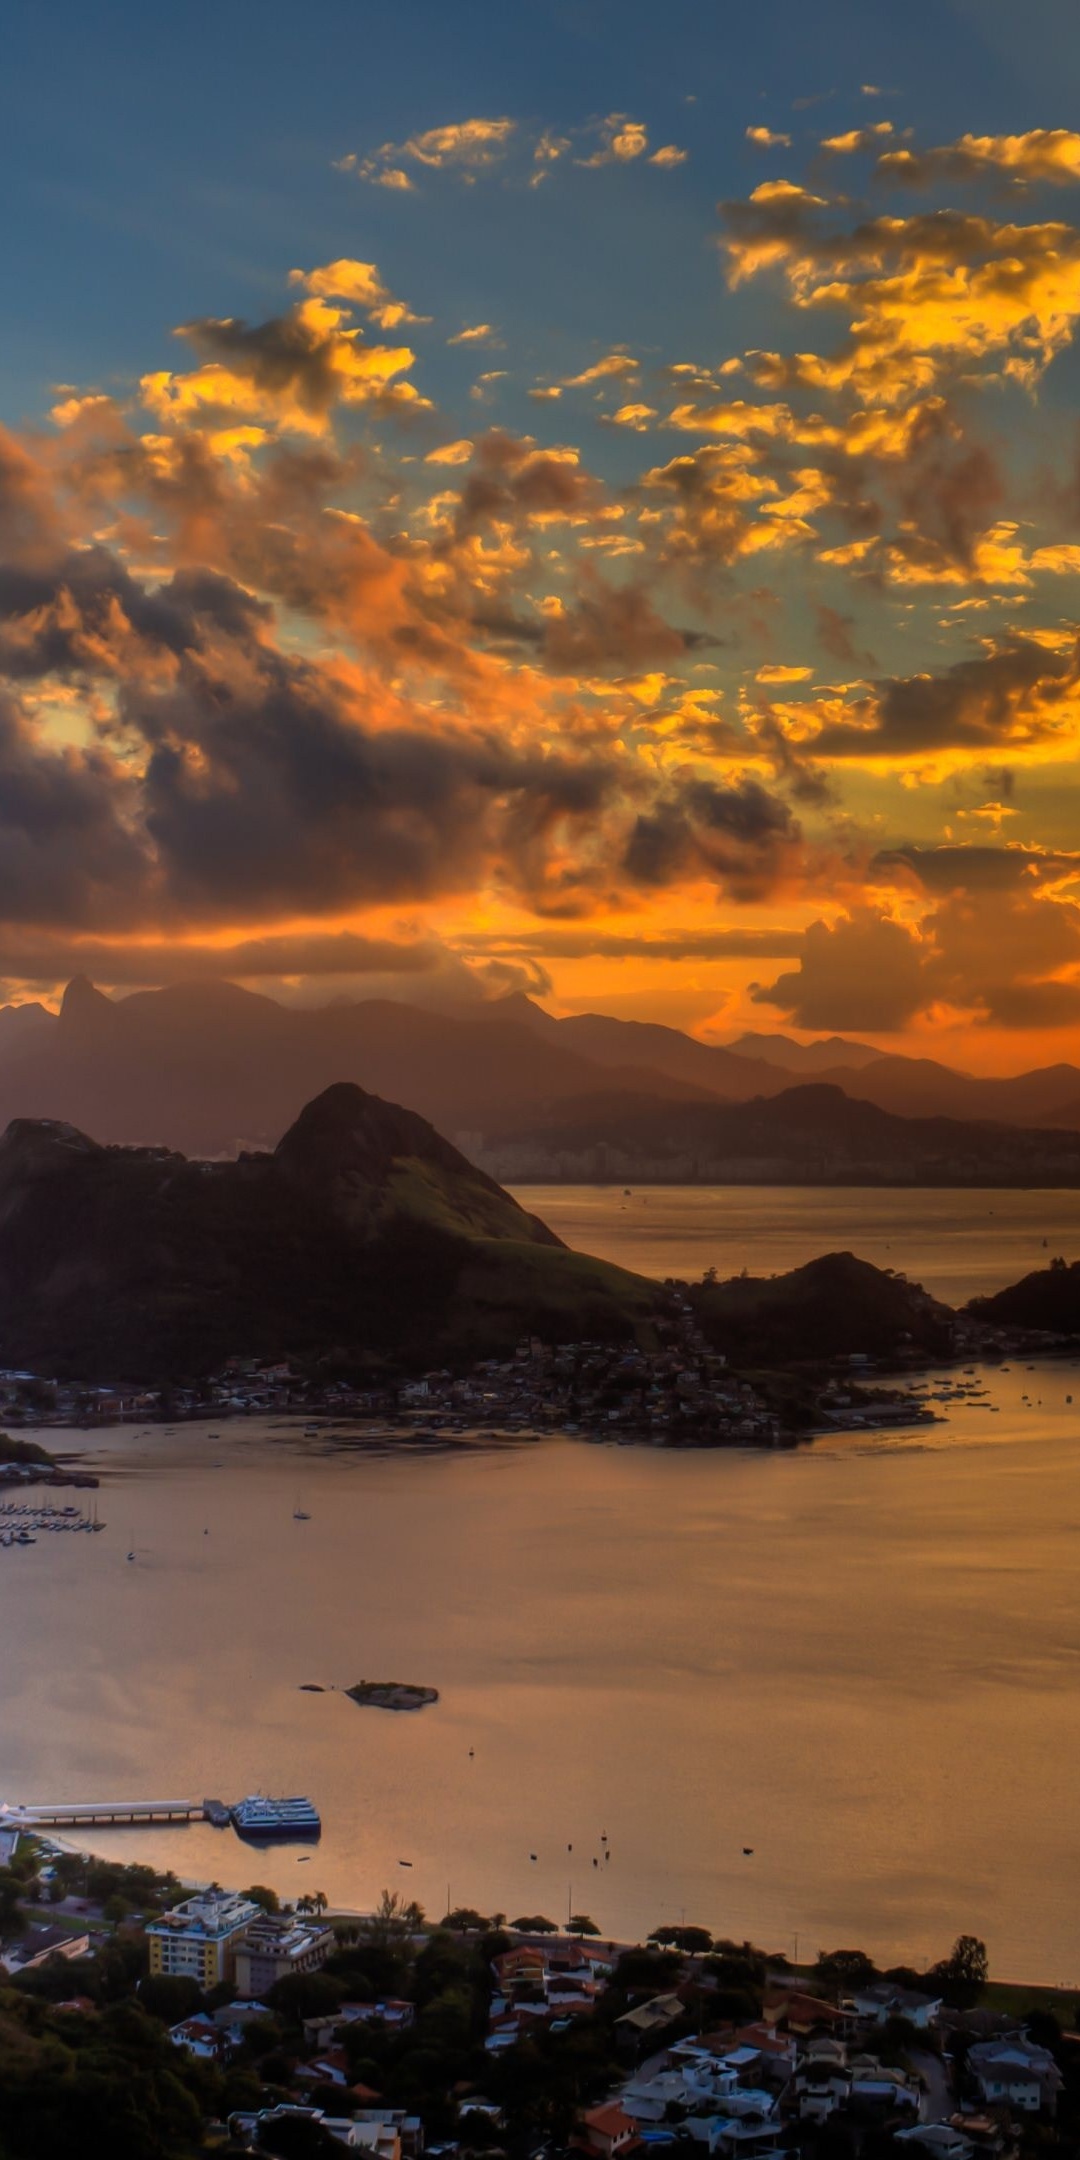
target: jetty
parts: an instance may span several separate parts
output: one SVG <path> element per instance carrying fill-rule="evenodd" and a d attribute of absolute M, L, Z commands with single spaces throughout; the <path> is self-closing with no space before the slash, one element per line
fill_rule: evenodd
<path fill-rule="evenodd" d="M 17 1806 L 0 1804 L 0 1831 L 14 1829 L 30 1832 L 51 1829 L 208 1821 L 216 1827 L 224 1827 L 231 1819 L 229 1807 L 217 1799 L 168 1799 L 164 1800 L 127 1800 L 100 1802 L 70 1802 Z"/>

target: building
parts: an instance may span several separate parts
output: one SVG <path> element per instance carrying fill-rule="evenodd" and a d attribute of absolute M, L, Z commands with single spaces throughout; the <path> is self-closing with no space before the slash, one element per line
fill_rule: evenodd
<path fill-rule="evenodd" d="M 234 1976 L 236 1951 L 240 1937 L 260 1915 L 259 1906 L 235 1893 L 212 1889 L 190 1898 L 146 1926 L 151 1975 L 193 1977 L 201 1987 L 209 1989 Z"/>
<path fill-rule="evenodd" d="M 678 1993 L 669 1993 L 651 1998 L 620 2016 L 615 2022 L 614 2030 L 617 2044 L 621 2052 L 632 2055 L 654 2050 L 663 2045 L 664 2038 L 686 2015 L 685 2005 Z"/>
<path fill-rule="evenodd" d="M 223 2061 L 228 2051 L 227 2039 L 211 2017 L 198 2013 L 170 2028 L 170 2040 L 196 2060 L 215 2062 Z"/>
<path fill-rule="evenodd" d="M 292 1917 L 261 1915 L 248 1926 L 235 1947 L 234 1962 L 237 1991 L 241 1998 L 257 1998 L 265 1995 L 278 1979 L 297 1973 L 309 1973 L 320 1968 L 335 1949 L 335 1937 L 331 1927 L 306 1924 Z"/>
<path fill-rule="evenodd" d="M 941 1996 L 931 1996 L 882 1981 L 855 1990 L 851 1999 L 853 2008 L 860 2018 L 878 2027 L 893 2019 L 901 2019 L 913 2025 L 920 2031 L 926 2031 L 939 2019 L 942 2008 Z"/>
<path fill-rule="evenodd" d="M 1025 2113 L 1054 2112 L 1062 2080 L 1056 2063 L 1049 2051 L 1018 2034 L 976 2045 L 969 2050 L 967 2068 L 985 2102 L 1008 2104 Z"/>
<path fill-rule="evenodd" d="M 72 1960 L 89 1955 L 91 1947 L 89 1934 L 85 1932 L 72 1932 L 60 1926 L 41 1926 L 28 1929 L 24 1935 L 16 1940 L 0 1958 L 0 1969 L 8 1974 L 17 1974 L 41 1967 L 54 1957 Z"/>
<path fill-rule="evenodd" d="M 588 2110 L 583 2118 L 584 2138 L 589 2151 L 603 2160 L 609 2160 L 637 2141 L 637 2123 L 617 2101 Z"/>

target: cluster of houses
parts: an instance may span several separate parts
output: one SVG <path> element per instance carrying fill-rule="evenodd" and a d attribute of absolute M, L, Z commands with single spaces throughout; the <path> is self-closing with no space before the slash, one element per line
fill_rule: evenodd
<path fill-rule="evenodd" d="M 949 2011 L 940 1999 L 882 1979 L 833 2001 L 775 1974 L 765 1987 L 761 2015 L 751 2023 L 699 2030 L 707 1990 L 693 1968 L 668 1992 L 645 1993 L 615 2020 L 612 2034 L 627 2071 L 602 2103 L 582 2112 L 571 2146 L 582 2160 L 612 2160 L 696 2148 L 725 2160 L 767 2160 L 802 2153 L 823 2125 L 840 2116 L 857 2133 L 872 2127 L 916 2148 L 910 2160 L 1007 2160 L 1017 2149 L 1017 2127 L 1028 2117 L 1053 2118 L 1062 2081 L 1054 2056 L 1006 2017 L 986 2010 Z M 305 2052 L 291 2075 L 295 2100 L 229 2118 L 232 2139 L 258 2150 L 284 2116 L 317 2123 L 342 2146 L 386 2160 L 418 2160 L 425 2146 L 422 2120 L 385 2104 L 378 2093 L 352 2080 L 344 2036 L 359 2023 L 404 2034 L 416 2016 L 409 2000 L 348 2002 L 303 2022 Z M 625 1945 L 557 1936 L 523 1936 L 494 1958 L 485 2052 L 494 2059 L 544 2027 L 556 2035 L 595 2015 Z M 172 2042 L 202 2060 L 225 2064 L 242 2048 L 246 2025 L 271 2014 L 259 1993 L 287 1972 L 315 1971 L 335 1947 L 332 1929 L 290 1915 L 253 1918 L 235 1911 L 222 1918 L 234 1931 L 219 1938 L 215 1970 L 236 1983 L 237 1998 L 223 2008 L 189 2017 L 172 2029 Z M 500 2110 L 480 2092 L 468 2091 L 459 2100 L 460 2138 L 453 2149 L 471 2150 L 469 2116 L 484 2115 L 498 2132 Z M 181 1934 L 188 1928 L 192 1900 L 178 1910 Z"/>
<path fill-rule="evenodd" d="M 784 1437 L 778 1416 L 752 1385 L 728 1371 L 724 1357 L 705 1345 L 686 1304 L 669 1343 L 654 1352 L 586 1340 L 554 1347 L 532 1337 L 519 1344 L 513 1357 L 480 1361 L 463 1374 L 440 1370 L 385 1386 L 358 1387 L 339 1381 L 321 1384 L 294 1371 L 287 1361 L 231 1360 L 223 1372 L 197 1387 L 144 1390 L 114 1386 L 87 1387 L 43 1382 L 28 1374 L 0 1374 L 0 1416 L 13 1424 L 36 1426 L 151 1422 L 288 1412 L 328 1418 L 363 1418 L 407 1429 L 464 1430 L 604 1432 L 668 1442 L 702 1439 L 772 1445 Z"/>
<path fill-rule="evenodd" d="M 1063 2079 L 1052 2054 L 995 2013 L 947 2011 L 940 2000 L 884 1981 L 871 1984 L 834 2003 L 774 1979 L 766 1988 L 761 2018 L 749 2024 L 664 2042 L 658 2033 L 641 2040 L 650 2051 L 603 2105 L 583 2117 L 584 2143 L 596 2159 L 691 2144 L 729 2159 L 799 2153 L 816 2130 L 836 2117 L 844 2118 L 857 2143 L 871 2127 L 918 2149 L 911 2160 L 999 2160 L 1016 2150 L 1018 2123 L 1027 2116 L 1053 2117 Z M 959 2035 L 965 2043 L 959 2053 L 950 2049 Z M 685 1990 L 668 2000 L 672 2011 Z"/>

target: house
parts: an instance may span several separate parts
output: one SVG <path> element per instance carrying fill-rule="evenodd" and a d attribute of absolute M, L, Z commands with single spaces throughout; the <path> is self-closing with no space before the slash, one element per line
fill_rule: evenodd
<path fill-rule="evenodd" d="M 362 2116 L 349 2118 L 349 2135 L 345 2141 L 351 2149 L 372 2155 L 372 2160 L 402 2160 L 402 2147 L 399 2131 L 394 2123 L 383 2119 L 365 2120 Z"/>
<path fill-rule="evenodd" d="M 374 2003 L 344 2003 L 337 2010 L 302 2020 L 305 2043 L 317 2051 L 330 2046 L 341 2028 L 355 2024 L 380 2023 L 395 2031 L 406 2030 L 415 2020 L 415 2007 L 411 2002 L 390 1999 Z"/>
<path fill-rule="evenodd" d="M 307 2084 L 329 2084 L 343 2088 L 349 2085 L 350 2077 L 348 2060 L 342 2048 L 332 2046 L 310 2061 L 298 2066 L 296 2073 L 297 2079 Z"/>
<path fill-rule="evenodd" d="M 1004 2102 L 1025 2113 L 1054 2112 L 1062 2082 L 1061 2073 L 1049 2051 L 1029 2041 L 1025 2034 L 1017 2033 L 1007 2038 L 978 2044 L 969 2049 L 967 2066 L 984 2102 Z"/>
<path fill-rule="evenodd" d="M 852 2013 L 825 1999 L 795 1990 L 766 1990 L 763 2012 L 764 2022 L 771 2027 L 780 2027 L 792 2033 L 807 2035 L 820 2030 L 839 2036 L 845 2035 L 852 2028 Z"/>
<path fill-rule="evenodd" d="M 274 2107 L 256 2112 L 236 2111 L 227 2118 L 230 2137 L 246 2151 L 261 2145 L 263 2131 L 288 2123 L 315 2125 L 349 2150 L 374 2155 L 376 2160 L 400 2160 L 402 2148 L 396 2129 L 384 2130 L 381 2143 L 377 2127 L 350 2116 L 332 2116 L 319 2109 L 295 2103 L 281 2103 Z"/>
<path fill-rule="evenodd" d="M 601 2160 L 613 2160 L 613 2156 L 623 2152 L 637 2142 L 637 2123 L 618 2102 L 611 2102 L 588 2111 L 583 2118 L 584 2140 L 589 2151 L 599 2156 Z"/>
<path fill-rule="evenodd" d="M 90 1954 L 89 1932 L 73 1934 L 58 1926 L 40 1926 L 31 1928 L 0 1955 L 0 1968 L 12 1975 L 29 1971 L 42 1966 L 55 1955 L 71 1961 Z"/>
<path fill-rule="evenodd" d="M 226 2035 L 216 2025 L 213 2018 L 203 2013 L 198 2013 L 182 2021 L 170 2029 L 169 2036 L 171 2041 L 196 2060 L 214 2062 L 223 2060 L 228 2050 Z"/>
<path fill-rule="evenodd" d="M 973 2160 L 975 2146 L 972 2140 L 948 2123 L 933 2122 L 912 2126 L 895 2132 L 896 2142 L 916 2146 L 935 2160 Z"/>
<path fill-rule="evenodd" d="M 507 1991 L 522 1983 L 542 1988 L 548 1971 L 548 1960 L 544 1951 L 538 1948 L 524 1945 L 510 1950 L 492 1960 L 492 1970 L 501 1990 Z"/>
<path fill-rule="evenodd" d="M 887 1981 L 879 1981 L 855 1990 L 850 1998 L 850 2006 L 861 2020 L 876 2026 L 882 2026 L 891 2019 L 903 2019 L 921 2031 L 927 2031 L 939 2018 L 943 2007 L 942 1999 L 898 1986 Z"/>
<path fill-rule="evenodd" d="M 708 2142 L 710 2154 L 718 2153 L 734 2160 L 741 2155 L 754 2156 L 772 2154 L 785 2134 L 784 2126 L 774 2112 L 765 2117 L 755 2114 L 744 2116 L 719 2116 L 708 2125 Z"/>
<path fill-rule="evenodd" d="M 423 2123 L 420 2117 L 389 2106 L 362 2106 L 354 2109 L 352 2120 L 357 2127 L 367 2130 L 380 2127 L 388 2135 L 392 2132 L 397 2139 L 403 2160 L 418 2160 L 424 2149 Z M 363 2095 L 365 2088 L 353 2087 L 354 2094 Z"/>
<path fill-rule="evenodd" d="M 851 2107 L 878 2113 L 892 2113 L 905 2108 L 918 2113 L 921 2097 L 919 2088 L 901 2072 L 888 2069 L 879 2063 L 863 2063 L 851 2065 L 853 2071 L 850 2095 Z"/>
<path fill-rule="evenodd" d="M 823 2123 L 832 2114 L 847 2106 L 851 2087 L 851 2074 L 845 2062 L 816 2057 L 807 2059 L 799 2064 L 794 2076 L 792 2092 L 796 2113 L 800 2121 Z"/>
<path fill-rule="evenodd" d="M 620 2016 L 615 2022 L 614 2029 L 617 2044 L 621 2051 L 631 2053 L 642 2051 L 646 2047 L 654 2049 L 662 2044 L 663 2036 L 686 2016 L 685 2007 L 678 1993 L 655 1996 Z"/>

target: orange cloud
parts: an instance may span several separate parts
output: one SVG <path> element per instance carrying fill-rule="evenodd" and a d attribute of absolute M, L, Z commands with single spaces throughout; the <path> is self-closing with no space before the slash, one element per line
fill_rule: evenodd
<path fill-rule="evenodd" d="M 877 168 L 881 178 L 913 185 L 926 185 L 939 178 L 974 180 L 1000 174 L 1022 185 L 1041 183 L 1067 185 L 1080 183 L 1080 134 L 1070 129 L 1032 129 L 1024 133 L 999 136 L 964 134 L 951 144 L 922 151 L 903 149 L 882 155 Z"/>

